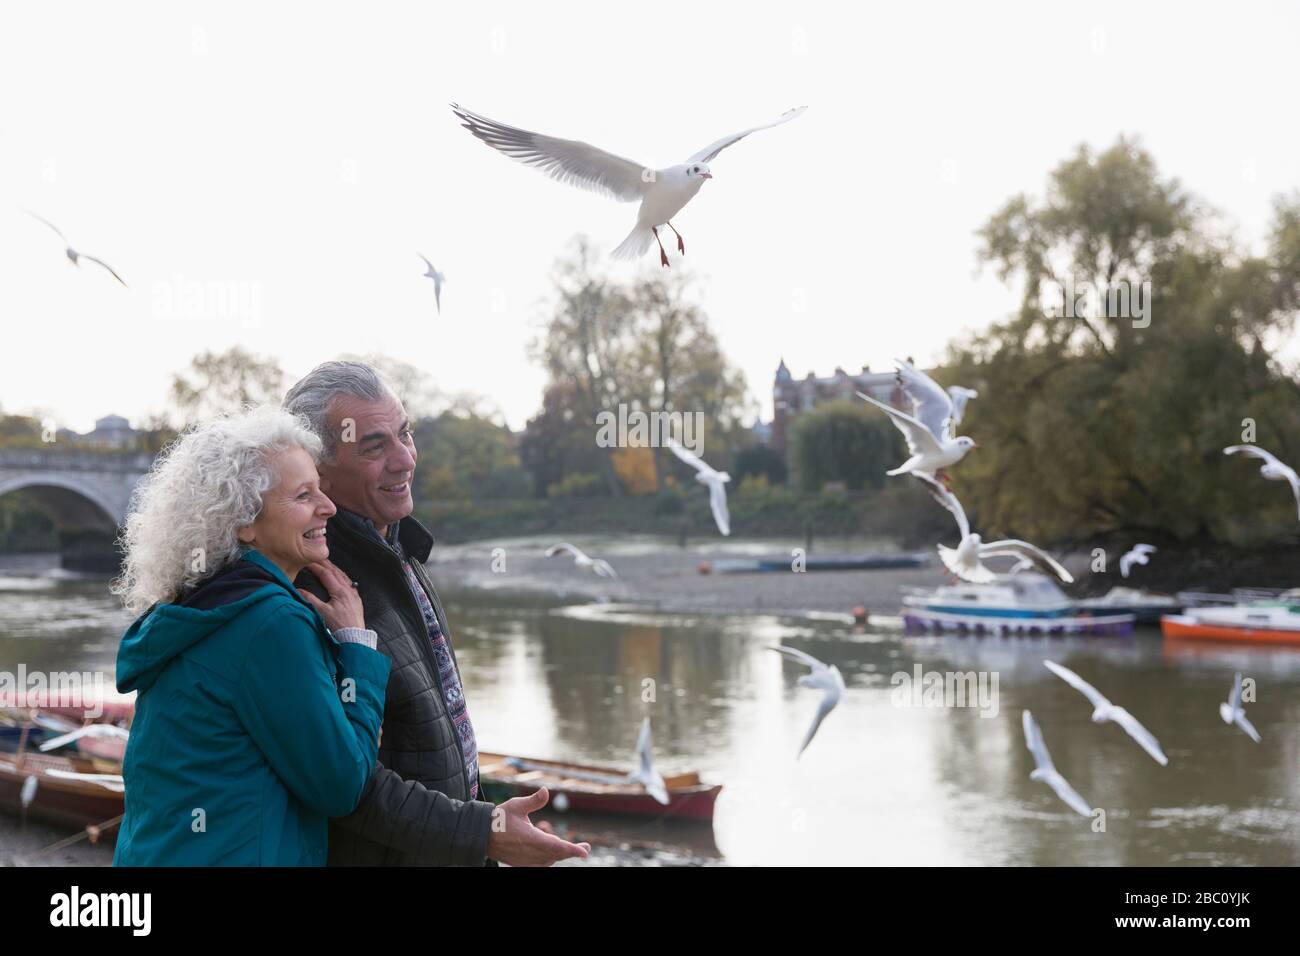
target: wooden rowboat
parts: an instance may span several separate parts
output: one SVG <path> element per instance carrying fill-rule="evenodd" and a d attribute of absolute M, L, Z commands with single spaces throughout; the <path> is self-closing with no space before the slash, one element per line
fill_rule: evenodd
<path fill-rule="evenodd" d="M 703 784 L 695 772 L 663 777 L 670 803 L 664 805 L 655 800 L 640 783 L 624 781 L 626 773 L 618 768 L 516 757 L 479 751 L 480 780 L 484 795 L 496 801 L 530 794 L 544 785 L 550 793 L 550 807 L 560 809 L 557 803 L 576 811 L 629 815 L 697 822 L 711 822 L 715 802 L 722 785 Z"/>
<path fill-rule="evenodd" d="M 0 810 L 21 815 L 23 790 L 31 778 L 35 780 L 35 791 L 26 812 L 29 817 L 53 824 L 78 829 L 100 825 L 120 817 L 124 812 L 124 792 L 111 786 L 115 775 L 121 775 L 120 766 L 102 761 L 27 752 L 18 754 L 0 753 Z M 108 835 L 115 840 L 115 831 L 107 831 Z M 81 775 L 69 778 L 61 774 Z"/>

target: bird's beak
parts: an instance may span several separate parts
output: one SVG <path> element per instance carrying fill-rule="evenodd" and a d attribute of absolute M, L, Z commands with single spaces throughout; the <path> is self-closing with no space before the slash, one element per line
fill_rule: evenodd
<path fill-rule="evenodd" d="M 703 176 L 701 177 L 705 179 L 709 179 L 713 178 L 711 173 L 704 173 L 700 175 Z"/>

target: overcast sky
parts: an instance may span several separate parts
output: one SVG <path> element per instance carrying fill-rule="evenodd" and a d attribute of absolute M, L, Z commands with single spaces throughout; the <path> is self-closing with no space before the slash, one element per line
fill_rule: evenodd
<path fill-rule="evenodd" d="M 1240 239 L 1260 249 L 1273 195 L 1300 187 L 1300 130 L 1294 104 L 1300 17 L 1296 3 L 981 3 L 864 5 L 803 3 L 447 4 L 69 3 L 0 6 L 0 409 L 41 412 L 82 431 L 109 411 L 135 418 L 162 408 L 170 379 L 196 352 L 239 344 L 277 358 L 293 375 L 341 352 L 385 351 L 428 370 L 443 389 L 487 394 L 516 428 L 538 409 L 544 374 L 524 354 L 550 299 L 550 269 L 578 231 L 609 251 L 632 228 L 636 207 L 563 186 L 490 150 L 457 124 L 449 100 L 509 124 L 588 142 L 650 166 L 672 165 L 721 136 L 807 104 L 806 115 L 725 150 L 700 194 L 673 220 L 687 241 L 686 265 L 700 280 L 700 298 L 729 354 L 770 418 L 772 373 L 782 356 L 795 374 L 887 365 L 895 354 L 933 361 L 951 338 L 1009 313 L 1016 296 L 989 274 L 977 275 L 973 232 L 1013 193 L 1042 194 L 1048 171 L 1083 141 L 1102 149 L 1122 133 L 1139 135 L 1162 169 L 1220 210 Z M 125 290 L 95 266 L 71 267 L 55 234 L 20 212 L 26 207 L 54 220 L 79 250 L 107 259 L 131 286 Z M 439 318 L 417 249 L 448 275 Z"/>

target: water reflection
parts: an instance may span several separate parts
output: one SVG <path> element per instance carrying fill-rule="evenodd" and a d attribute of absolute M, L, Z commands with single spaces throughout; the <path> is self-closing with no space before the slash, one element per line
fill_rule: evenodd
<path fill-rule="evenodd" d="M 1293 738 L 1300 721 L 1300 655 L 1293 648 L 1178 646 L 1149 631 L 1130 638 L 909 638 L 891 630 L 860 633 L 845 621 L 655 614 L 619 605 L 557 606 L 474 591 L 445 596 L 474 723 L 484 750 L 629 766 L 641 717 L 651 715 L 661 771 L 694 771 L 725 786 L 717 805 L 712 838 L 696 829 L 607 818 L 556 817 L 576 832 L 621 848 L 616 862 L 707 861 L 718 855 L 732 864 L 1300 864 L 1300 760 Z M 129 621 L 106 590 L 105 580 L 0 575 L 0 669 L 99 669 L 111 676 L 118 638 Z M 996 709 L 896 706 L 892 674 L 983 671 L 998 676 Z M 1041 666 L 1048 657 L 1075 670 L 1138 717 L 1161 740 L 1171 764 L 1161 768 L 1115 725 L 1092 725 L 1087 701 Z M 1106 810 L 1106 831 L 1099 834 L 1028 776 L 1033 766 L 1019 727 L 1022 708 L 1033 710 L 1059 769 L 1092 804 Z M 794 759 L 820 693 L 794 683 L 801 672 L 765 648 L 786 642 L 840 668 L 848 688 L 841 704 L 825 721 L 802 759 Z M 1257 745 L 1217 716 L 1236 669 L 1257 679 L 1258 699 L 1248 710 L 1264 741 Z"/>

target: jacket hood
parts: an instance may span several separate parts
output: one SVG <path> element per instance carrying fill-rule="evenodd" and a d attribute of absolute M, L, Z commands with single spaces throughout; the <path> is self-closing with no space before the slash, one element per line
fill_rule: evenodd
<path fill-rule="evenodd" d="M 116 682 L 119 692 L 149 689 L 171 661 L 255 605 L 285 593 L 305 604 L 282 571 L 255 549 L 248 549 L 236 560 L 178 598 L 177 603 L 157 603 L 138 618 L 124 634 L 117 656 Z"/>

